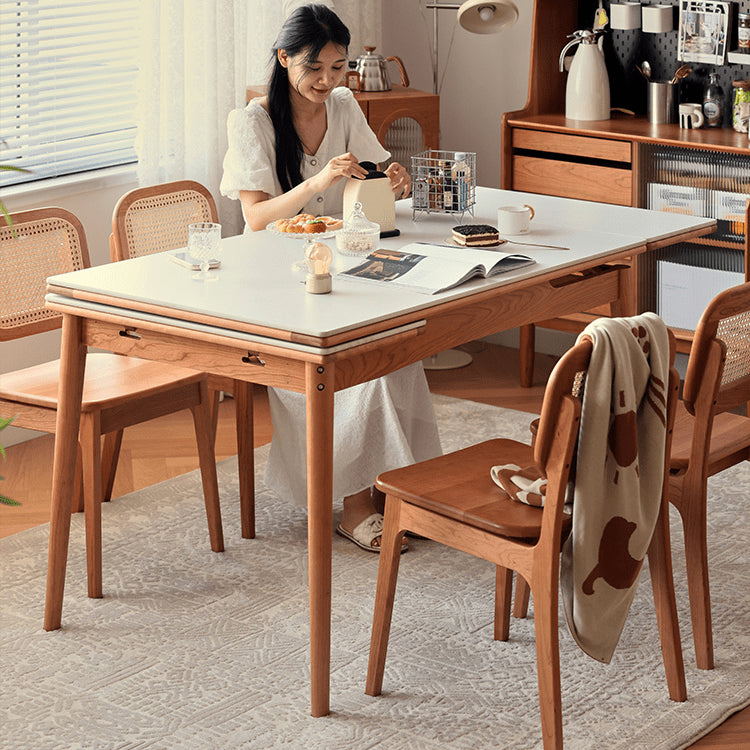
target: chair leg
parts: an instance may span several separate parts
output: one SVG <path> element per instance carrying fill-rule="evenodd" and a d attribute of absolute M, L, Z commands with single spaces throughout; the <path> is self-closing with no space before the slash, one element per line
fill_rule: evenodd
<path fill-rule="evenodd" d="M 102 474 L 101 457 L 101 416 L 99 412 L 82 413 L 80 427 L 80 442 L 82 454 L 87 568 L 88 594 L 89 598 L 102 598 L 102 548 L 101 521 Z"/>
<path fill-rule="evenodd" d="M 392 615 L 403 537 L 403 532 L 399 531 L 401 502 L 394 497 L 386 496 L 386 503 L 376 590 L 373 623 L 365 692 L 373 697 L 381 694 L 386 655 Z"/>
<path fill-rule="evenodd" d="M 674 586 L 669 529 L 668 506 L 663 503 L 648 551 L 649 567 L 664 665 L 670 698 L 677 702 L 686 701 L 687 693 Z"/>
<path fill-rule="evenodd" d="M 236 416 L 236 427 L 238 454 L 238 467 L 241 515 L 241 529 L 242 537 L 246 539 L 255 538 L 254 472 L 254 450 L 253 399 L 254 387 L 252 383 L 236 380 L 234 384 L 233 392 Z"/>
<path fill-rule="evenodd" d="M 516 574 L 516 583 L 514 599 L 513 616 L 519 619 L 523 619 L 527 616 L 530 593 L 530 589 L 527 582 L 520 574 Z"/>
<path fill-rule="evenodd" d="M 111 500 L 124 430 L 123 429 L 108 433 L 104 436 L 104 443 L 102 451 L 102 500 L 106 502 Z"/>
<path fill-rule="evenodd" d="M 562 750 L 563 746 L 558 624 L 558 582 L 543 579 L 533 591 L 535 608 L 534 617 L 537 659 L 538 685 L 543 742 L 544 750 Z"/>
<path fill-rule="evenodd" d="M 85 506 L 83 486 L 82 454 L 80 440 L 77 446 L 76 464 L 74 477 L 73 494 L 74 502 L 72 508 L 72 512 L 85 512 Z"/>
<path fill-rule="evenodd" d="M 494 628 L 494 640 L 503 641 L 507 641 L 509 636 L 510 616 L 513 570 L 497 565 L 496 571 L 495 611 Z"/>
<path fill-rule="evenodd" d="M 211 420 L 208 405 L 208 388 L 204 379 L 199 385 L 201 395 L 199 404 L 191 408 L 195 428 L 198 451 L 211 548 L 215 552 L 224 551 L 224 545 L 218 489 L 215 456 L 211 426 Z"/>
<path fill-rule="evenodd" d="M 212 440 L 215 447 L 216 431 L 217 433 L 219 410 L 219 404 L 221 400 L 221 390 L 209 389 L 209 405 L 211 425 Z"/>
<path fill-rule="evenodd" d="M 713 669 L 714 665 L 711 608 L 708 565 L 706 503 L 705 485 L 700 494 L 690 492 L 690 488 L 683 486 L 683 503 L 680 509 L 683 527 L 687 578 L 691 617 L 697 666 L 701 669 Z"/>
<path fill-rule="evenodd" d="M 521 387 L 531 387 L 533 383 L 535 356 L 535 326 L 531 324 L 519 326 L 519 333 L 520 383 Z"/>

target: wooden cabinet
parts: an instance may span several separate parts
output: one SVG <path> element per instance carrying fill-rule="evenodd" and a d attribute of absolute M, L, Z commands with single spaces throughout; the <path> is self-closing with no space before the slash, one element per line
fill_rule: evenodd
<path fill-rule="evenodd" d="M 398 162 L 409 168 L 411 156 L 424 150 L 439 148 L 439 96 L 412 88 L 394 85 L 391 91 L 371 92 L 355 92 L 354 95 L 365 115 L 371 128 L 385 148 L 391 152 L 393 160 Z M 246 96 L 247 101 L 255 97 L 265 95 L 266 86 L 247 87 Z"/>
<path fill-rule="evenodd" d="M 504 115 L 502 125 L 502 188 L 528 192 L 549 194 L 614 204 L 650 207 L 648 184 L 662 181 L 652 175 L 654 158 L 660 148 L 665 147 L 678 161 L 691 159 L 707 168 L 695 180 L 695 185 L 707 193 L 714 189 L 718 193 L 724 189 L 717 178 L 715 188 L 708 188 L 705 180 L 711 166 L 727 158 L 748 157 L 748 137 L 729 128 L 683 130 L 677 125 L 652 125 L 645 117 L 614 113 L 612 119 L 604 121 L 576 121 L 566 119 L 563 113 L 566 77 L 558 72 L 558 56 L 569 34 L 580 26 L 578 0 L 536 0 L 533 24 L 529 92 L 525 109 Z M 632 293 L 641 311 L 654 308 L 657 254 L 655 247 L 638 259 L 633 279 L 637 287 Z M 746 249 L 748 239 L 728 241 L 718 236 L 695 240 L 695 246 L 713 247 L 735 254 L 747 277 Z M 539 322 L 542 326 L 576 332 L 601 311 L 592 311 L 591 315 Z M 679 350 L 689 352 L 693 331 L 686 329 L 677 332 Z M 521 340 L 534 340 L 527 330 Z M 707 199 L 705 216 L 712 210 Z M 739 198 L 750 189 L 736 191 Z M 691 176 L 680 184 L 689 185 Z"/>

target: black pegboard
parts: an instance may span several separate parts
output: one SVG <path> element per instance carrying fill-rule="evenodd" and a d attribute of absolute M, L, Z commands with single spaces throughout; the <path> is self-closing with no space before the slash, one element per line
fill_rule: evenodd
<path fill-rule="evenodd" d="M 612 106 L 626 108 L 642 115 L 646 115 L 646 82 L 634 66 L 647 59 L 652 69 L 652 80 L 669 80 L 679 66 L 678 47 L 679 0 L 673 0 L 670 4 L 674 5 L 674 27 L 672 31 L 658 34 L 646 33 L 640 29 L 630 30 L 611 30 L 608 25 L 604 43 L 605 55 L 610 82 Z M 718 81 L 723 88 L 725 101 L 723 127 L 732 127 L 731 119 L 733 92 L 732 84 L 734 80 L 750 78 L 750 65 L 728 63 L 719 67 L 701 63 L 690 63 L 694 71 L 679 83 L 679 102 L 701 102 L 710 73 L 716 73 Z M 598 0 L 579 0 L 579 29 L 592 28 L 595 10 L 599 7 Z M 729 51 L 737 48 L 736 18 L 738 12 L 750 12 L 750 0 L 743 0 L 733 3 L 734 11 L 731 22 Z M 610 1 L 606 0 L 603 4 L 609 14 Z M 669 0 L 658 0 L 662 5 Z"/>

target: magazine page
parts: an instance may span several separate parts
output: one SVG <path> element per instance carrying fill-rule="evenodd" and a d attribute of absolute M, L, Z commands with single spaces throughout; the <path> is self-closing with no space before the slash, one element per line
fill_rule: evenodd
<path fill-rule="evenodd" d="M 408 287 L 427 294 L 434 294 L 455 287 L 474 277 L 488 277 L 497 273 L 505 272 L 533 262 L 528 256 L 469 248 L 453 248 L 413 243 L 399 250 L 378 249 L 372 253 L 361 263 L 339 274 L 344 277 Z"/>

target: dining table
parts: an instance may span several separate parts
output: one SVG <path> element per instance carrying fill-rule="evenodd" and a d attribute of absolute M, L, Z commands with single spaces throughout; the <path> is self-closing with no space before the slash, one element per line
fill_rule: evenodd
<path fill-rule="evenodd" d="M 305 241 L 269 229 L 221 239 L 221 266 L 212 280 L 196 280 L 192 271 L 171 261 L 168 252 L 97 266 L 48 278 L 46 305 L 63 316 L 62 341 L 44 628 L 50 631 L 61 627 L 85 354 L 88 346 L 306 394 L 310 657 L 310 707 L 313 717 L 329 713 L 331 634 L 332 483 L 335 392 L 381 376 L 456 346 L 528 323 L 606 305 L 614 316 L 638 313 L 634 279 L 636 258 L 645 252 L 710 233 L 716 227 L 713 219 L 548 196 L 477 187 L 472 210 L 463 214 L 414 211 L 409 198 L 395 202 L 398 236 L 381 239 L 377 247 L 398 249 L 412 243 L 432 243 L 459 256 L 463 251 L 452 240 L 452 226 L 471 223 L 496 225 L 499 206 L 531 204 L 536 212 L 529 232 L 499 245 L 497 252 L 523 253 L 534 262 L 487 279 L 474 279 L 445 292 L 430 294 L 388 282 L 369 282 L 338 274 L 363 259 L 337 253 L 335 237 L 321 239 L 334 249 L 332 292 L 323 295 L 306 293 L 303 260 Z"/>

